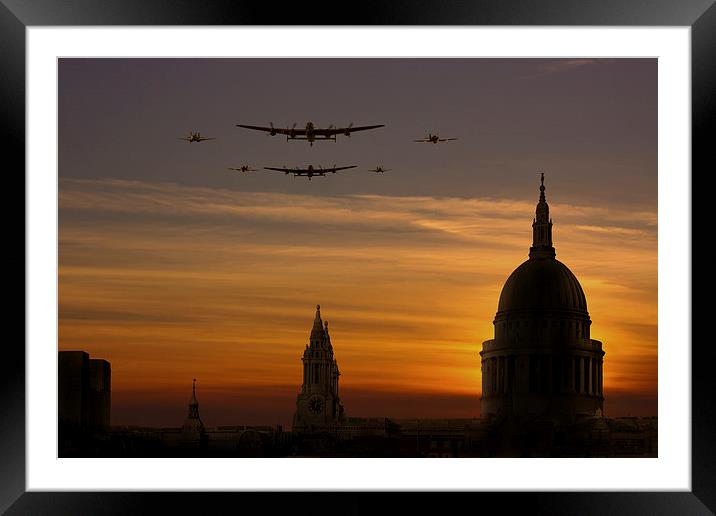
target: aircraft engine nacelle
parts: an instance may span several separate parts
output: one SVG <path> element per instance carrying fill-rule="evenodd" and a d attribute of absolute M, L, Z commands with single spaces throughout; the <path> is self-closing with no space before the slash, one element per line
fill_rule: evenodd
<path fill-rule="evenodd" d="M 277 134 L 275 130 L 272 130 L 269 132 L 270 136 L 275 136 Z"/>
<path fill-rule="evenodd" d="M 344 133 L 346 137 L 347 135 L 349 138 L 351 134 L 350 130 L 346 130 Z"/>

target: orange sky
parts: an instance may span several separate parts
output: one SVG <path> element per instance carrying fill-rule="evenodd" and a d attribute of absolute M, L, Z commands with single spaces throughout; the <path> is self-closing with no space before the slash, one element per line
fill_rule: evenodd
<path fill-rule="evenodd" d="M 300 358 L 309 335 L 317 302 L 330 325 L 332 341 L 341 373 L 341 391 L 348 416 L 478 417 L 479 413 L 481 342 L 493 336 L 492 323 L 502 285 L 510 273 L 527 258 L 539 182 L 525 186 L 523 199 L 356 195 L 321 196 L 228 190 L 143 181 L 60 179 L 59 349 L 81 349 L 112 362 L 112 424 L 180 425 L 185 417 L 192 379 L 196 377 L 201 416 L 206 424 L 289 424 L 302 377 Z M 648 209 L 572 205 L 551 201 L 560 185 L 551 183 L 546 181 L 557 258 L 571 268 L 583 286 L 592 322 L 592 338 L 602 340 L 605 349 L 604 382 L 607 415 L 656 414 L 657 362 L 657 213 Z"/>

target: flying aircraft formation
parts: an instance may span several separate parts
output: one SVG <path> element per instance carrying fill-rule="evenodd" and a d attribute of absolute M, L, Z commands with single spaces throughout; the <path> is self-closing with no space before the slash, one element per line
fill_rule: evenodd
<path fill-rule="evenodd" d="M 384 127 L 384 124 L 378 124 L 359 126 L 355 126 L 351 123 L 344 127 L 339 127 L 332 124 L 324 128 L 317 127 L 310 121 L 302 128 L 296 128 L 298 124 L 294 123 L 292 127 L 278 128 L 270 122 L 269 127 L 243 124 L 236 124 L 237 127 L 264 132 L 268 136 L 285 135 L 287 142 L 293 140 L 305 140 L 312 147 L 314 142 L 323 141 L 337 141 L 337 136 L 342 135 L 349 137 L 355 132 L 370 130 Z M 325 167 L 318 165 L 309 164 L 305 167 L 263 167 L 264 170 L 282 172 L 286 175 L 291 174 L 295 177 L 307 177 L 309 181 L 316 176 L 321 177 L 341 171 L 357 168 L 357 165 Z M 457 140 L 457 138 L 441 138 L 436 134 L 429 133 L 425 138 L 413 140 L 413 142 L 430 143 L 436 144 L 442 142 Z M 177 138 L 191 143 L 217 139 L 200 136 L 200 132 L 191 132 L 188 136 Z M 227 167 L 229 170 L 244 173 L 259 171 L 247 165 L 242 165 L 238 167 Z M 371 172 L 378 173 L 384 173 L 390 170 L 378 164 L 374 169 L 367 169 Z"/>

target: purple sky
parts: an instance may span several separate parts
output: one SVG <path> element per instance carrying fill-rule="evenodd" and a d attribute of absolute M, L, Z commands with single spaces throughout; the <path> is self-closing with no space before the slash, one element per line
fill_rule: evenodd
<path fill-rule="evenodd" d="M 657 60 L 651 59 L 84 59 L 60 59 L 60 177 L 132 179 L 254 191 L 323 194 L 356 194 L 517 197 L 538 170 L 546 170 L 548 181 L 561 185 L 551 200 L 603 205 L 642 204 L 653 208 L 656 202 L 657 124 Z M 310 147 L 304 142 L 291 142 L 234 126 L 240 123 L 283 127 L 311 120 L 319 126 L 384 123 L 386 127 Z M 381 163 L 393 171 L 381 177 L 358 170 L 328 180 L 300 181 L 269 172 L 238 177 L 225 168 L 247 163 L 254 166 L 356 165 L 365 170 Z M 410 140 L 422 137 L 429 131 L 460 140 L 437 146 L 415 144 Z M 191 145 L 175 139 L 191 130 L 219 138 L 215 141 Z"/>

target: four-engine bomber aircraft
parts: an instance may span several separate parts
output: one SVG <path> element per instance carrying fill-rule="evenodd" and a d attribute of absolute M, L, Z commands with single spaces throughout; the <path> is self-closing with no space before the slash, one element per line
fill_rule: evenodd
<path fill-rule="evenodd" d="M 433 135 L 432 133 L 429 133 L 428 136 L 422 139 L 413 140 L 414 142 L 429 143 L 437 144 L 438 142 L 442 142 L 454 140 L 456 140 L 459 138 L 440 138 L 437 134 Z"/>
<path fill-rule="evenodd" d="M 386 169 L 381 166 L 381 165 L 377 165 L 375 169 L 369 169 L 369 171 L 377 173 L 383 173 L 388 171 L 391 169 Z"/>
<path fill-rule="evenodd" d="M 283 168 L 271 167 L 264 167 L 264 169 L 269 170 L 282 172 L 286 174 L 293 174 L 293 177 L 301 176 L 308 177 L 309 181 L 314 176 L 324 176 L 328 173 L 335 173 L 338 171 L 354 168 L 356 168 L 356 165 L 339 167 L 323 168 L 320 166 L 314 169 L 313 165 L 308 165 L 306 169 L 297 167 L 293 168 L 288 168 L 284 166 Z"/>
<path fill-rule="evenodd" d="M 257 169 L 250 168 L 248 165 L 243 165 L 239 168 L 228 167 L 228 170 L 234 170 L 232 171 L 242 172 L 257 171 Z"/>
<path fill-rule="evenodd" d="M 192 142 L 199 142 L 209 140 L 214 140 L 217 138 L 212 138 L 202 137 L 199 132 L 193 133 L 195 132 L 190 132 L 189 136 L 182 137 L 178 137 L 177 139 L 187 141 L 191 143 Z"/>
<path fill-rule="evenodd" d="M 343 134 L 349 136 L 354 132 L 378 128 L 384 126 L 384 124 L 354 127 L 352 123 L 343 128 L 336 127 L 331 124 L 328 128 L 323 129 L 314 127 L 313 123 L 308 121 L 304 129 L 296 129 L 296 123 L 289 129 L 275 128 L 271 122 L 270 127 L 266 127 L 238 124 L 237 127 L 241 127 L 249 129 L 267 132 L 271 137 L 277 134 L 286 135 L 287 140 L 307 140 L 312 147 L 314 141 L 329 140 L 336 141 L 337 134 Z"/>

